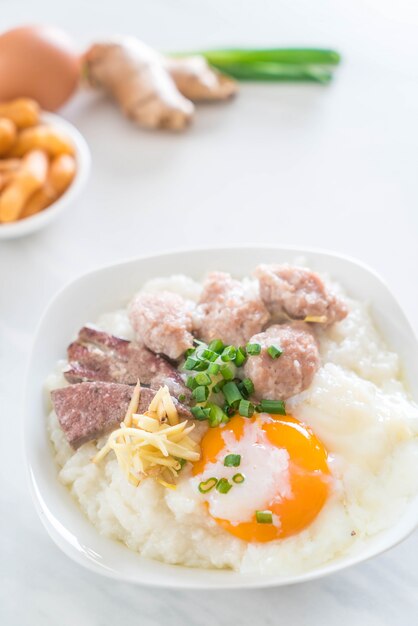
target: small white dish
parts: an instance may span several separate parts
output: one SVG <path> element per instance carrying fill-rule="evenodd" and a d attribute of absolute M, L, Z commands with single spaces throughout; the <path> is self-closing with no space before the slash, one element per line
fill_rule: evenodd
<path fill-rule="evenodd" d="M 66 347 L 81 326 L 87 321 L 95 320 L 101 313 L 123 306 L 145 281 L 151 278 L 181 273 L 200 279 L 210 269 L 226 270 L 237 276 L 247 275 L 259 262 L 295 262 L 299 256 L 314 270 L 328 273 L 343 285 L 349 294 L 357 299 L 370 302 L 375 321 L 390 347 L 400 355 L 406 380 L 413 398 L 418 401 L 418 343 L 413 331 L 395 298 L 381 279 L 371 270 L 359 262 L 328 252 L 307 249 L 244 246 L 235 248 L 205 249 L 173 252 L 119 263 L 85 274 L 62 289 L 49 305 L 38 327 L 27 374 L 24 423 L 26 456 L 31 490 L 38 513 L 52 539 L 72 559 L 91 570 L 121 580 L 142 584 L 186 589 L 251 588 L 286 585 L 310 580 L 334 573 L 383 552 L 406 538 L 418 525 L 418 496 L 409 502 L 404 513 L 395 526 L 373 537 L 357 550 L 327 564 L 303 574 L 284 577 L 274 575 L 242 574 L 233 571 L 192 569 L 181 566 L 172 566 L 144 558 L 120 543 L 101 536 L 80 510 L 67 489 L 59 482 L 46 427 L 46 401 L 43 391 L 44 381 L 58 360 L 65 356 Z"/>
<path fill-rule="evenodd" d="M 30 217 L 13 222 L 4 224 L 0 223 L 0 239 L 7 239 L 18 238 L 39 230 L 50 223 L 64 211 L 71 207 L 75 200 L 79 195 L 85 185 L 89 175 L 91 158 L 89 148 L 84 138 L 81 134 L 72 124 L 55 114 L 43 112 L 41 116 L 41 122 L 52 125 L 56 128 L 61 130 L 70 137 L 75 147 L 75 156 L 77 168 L 75 177 L 71 184 L 61 197 L 44 210 Z"/>

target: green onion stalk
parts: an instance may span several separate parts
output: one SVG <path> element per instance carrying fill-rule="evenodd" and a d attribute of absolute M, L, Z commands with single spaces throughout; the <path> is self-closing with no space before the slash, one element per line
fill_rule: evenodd
<path fill-rule="evenodd" d="M 182 56 L 199 55 L 204 57 L 212 67 L 239 81 L 269 81 L 273 82 L 286 81 L 312 81 L 324 84 L 329 83 L 333 76 L 333 70 L 341 61 L 341 55 L 334 50 L 328 49 L 306 48 L 279 48 L 249 49 L 233 48 L 231 49 L 203 50 L 184 53 L 176 53 L 171 56 Z"/>

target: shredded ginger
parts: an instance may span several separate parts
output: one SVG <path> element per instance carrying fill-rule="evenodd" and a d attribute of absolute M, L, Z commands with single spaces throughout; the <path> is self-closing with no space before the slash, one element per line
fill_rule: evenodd
<path fill-rule="evenodd" d="M 197 444 L 188 435 L 194 428 L 193 424 L 188 427 L 188 421 L 179 422 L 178 413 L 167 386 L 160 387 L 150 404 L 147 411 L 143 414 L 136 413 L 139 404 L 140 392 L 140 385 L 138 381 L 125 417 L 119 428 L 111 433 L 105 445 L 95 456 L 92 461 L 97 464 L 113 449 L 120 467 L 129 482 L 136 486 L 147 476 L 152 476 L 165 486 L 174 488 L 173 479 L 177 477 L 184 461 L 197 461 L 200 457 Z"/>

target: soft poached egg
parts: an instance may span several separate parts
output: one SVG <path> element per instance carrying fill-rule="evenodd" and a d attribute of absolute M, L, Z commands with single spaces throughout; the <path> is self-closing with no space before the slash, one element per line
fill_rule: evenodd
<path fill-rule="evenodd" d="M 271 415 L 263 413 L 250 419 L 235 415 L 227 424 L 208 429 L 201 441 L 201 458 L 194 466 L 195 485 L 205 490 L 205 485 L 209 486 L 222 478 L 228 481 L 227 492 L 219 491 L 216 486 L 201 494 L 211 515 L 219 525 L 235 536 L 246 541 L 266 542 L 290 536 L 306 528 L 316 517 L 326 502 L 330 489 L 331 477 L 327 462 L 327 451 L 307 426 L 290 416 Z M 230 454 L 235 455 L 235 466 L 225 466 L 225 458 Z"/>

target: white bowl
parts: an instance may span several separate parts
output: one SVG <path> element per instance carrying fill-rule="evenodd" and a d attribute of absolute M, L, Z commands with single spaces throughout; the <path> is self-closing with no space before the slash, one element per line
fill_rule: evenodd
<path fill-rule="evenodd" d="M 121 580 L 150 585 L 185 588 L 250 588 L 285 585 L 309 580 L 333 573 L 376 555 L 400 542 L 418 526 L 418 496 L 408 504 L 404 514 L 395 526 L 373 537 L 356 553 L 351 553 L 309 572 L 284 578 L 276 575 L 243 574 L 222 570 L 202 570 L 169 565 L 143 558 L 120 543 L 101 536 L 85 517 L 65 487 L 59 483 L 46 428 L 46 406 L 42 389 L 46 377 L 65 354 L 66 346 L 84 323 L 95 319 L 102 313 L 123 306 L 135 291 L 149 278 L 181 273 L 200 279 L 209 269 L 225 270 L 239 276 L 247 274 L 259 263 L 292 261 L 302 254 L 307 265 L 321 272 L 329 272 L 333 278 L 339 281 L 354 298 L 371 301 L 374 318 L 391 348 L 398 352 L 402 360 L 406 379 L 413 397 L 418 400 L 418 344 L 411 327 L 396 300 L 382 280 L 372 271 L 362 264 L 332 253 L 303 249 L 263 247 L 240 247 L 175 252 L 118 263 L 86 274 L 71 283 L 58 293 L 46 310 L 37 331 L 27 377 L 25 405 L 25 442 L 31 489 L 39 515 L 53 540 L 71 558 L 93 571 Z"/>
<path fill-rule="evenodd" d="M 9 239 L 21 237 L 33 232 L 37 231 L 47 225 L 72 205 L 84 187 L 89 175 L 90 169 L 90 152 L 87 143 L 81 134 L 72 124 L 55 114 L 43 112 L 41 116 L 41 122 L 49 124 L 62 131 L 70 137 L 75 147 L 75 156 L 77 168 L 75 177 L 71 184 L 61 197 L 44 210 L 30 217 L 14 222 L 4 224 L 0 223 L 0 239 Z"/>

